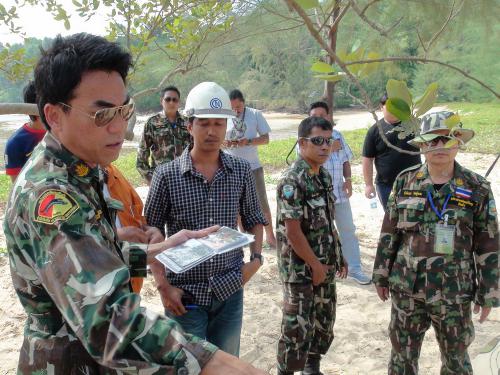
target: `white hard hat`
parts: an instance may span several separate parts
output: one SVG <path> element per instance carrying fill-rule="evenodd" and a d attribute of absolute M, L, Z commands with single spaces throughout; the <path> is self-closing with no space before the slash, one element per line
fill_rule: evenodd
<path fill-rule="evenodd" d="M 232 110 L 229 97 L 226 91 L 219 85 L 213 82 L 202 82 L 194 87 L 189 93 L 186 100 L 186 104 L 183 113 L 186 117 L 211 118 L 226 118 L 228 119 L 236 117 L 236 113 Z"/>

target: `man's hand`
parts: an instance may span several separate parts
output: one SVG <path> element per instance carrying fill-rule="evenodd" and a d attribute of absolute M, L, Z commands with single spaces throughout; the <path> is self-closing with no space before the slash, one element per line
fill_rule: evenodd
<path fill-rule="evenodd" d="M 376 191 L 374 185 L 365 185 L 365 197 L 369 199 L 375 197 L 376 195 Z"/>
<path fill-rule="evenodd" d="M 337 140 L 334 140 L 331 146 L 331 152 L 336 152 L 342 149 L 342 145 L 340 140 L 339 139 L 335 139 Z"/>
<path fill-rule="evenodd" d="M 322 284 L 325 280 L 329 271 L 332 269 L 332 266 L 325 265 L 321 263 L 316 264 L 316 265 L 311 267 L 312 269 L 312 281 L 314 286 L 316 286 Z"/>
<path fill-rule="evenodd" d="M 218 350 L 202 370 L 200 375 L 266 375 L 266 372 L 255 368 L 254 367 L 238 358 L 220 350 Z"/>
<path fill-rule="evenodd" d="M 352 195 L 352 183 L 351 179 L 347 179 L 343 184 L 343 190 L 349 199 Z"/>
<path fill-rule="evenodd" d="M 157 286 L 157 288 L 160 294 L 161 300 L 164 307 L 165 308 L 175 315 L 178 316 L 185 314 L 186 310 L 183 305 L 181 299 L 184 293 L 182 289 L 177 288 L 171 285 L 167 285 L 163 283 Z"/>
<path fill-rule="evenodd" d="M 216 225 L 200 230 L 196 231 L 188 230 L 184 229 L 167 238 L 164 242 L 167 244 L 167 248 L 173 247 L 183 243 L 190 239 L 195 238 L 199 238 L 204 237 L 220 229 L 220 226 Z"/>
<path fill-rule="evenodd" d="M 127 226 L 128 227 L 117 228 L 117 235 L 119 240 L 147 244 L 148 242 L 148 236 L 145 231 L 137 227 Z"/>
<path fill-rule="evenodd" d="M 389 296 L 389 289 L 390 288 L 386 287 L 375 286 L 378 295 L 381 300 L 384 301 L 388 300 Z"/>
<path fill-rule="evenodd" d="M 252 261 L 248 262 L 243 265 L 241 269 L 242 273 L 242 284 L 245 285 L 258 270 L 261 266 L 260 260 L 259 259 L 255 259 Z"/>
<path fill-rule="evenodd" d="M 242 147 L 247 145 L 248 143 L 248 139 L 246 138 L 242 138 L 237 141 L 236 142 L 236 147 Z"/>
<path fill-rule="evenodd" d="M 165 239 L 162 233 L 161 232 L 158 228 L 149 226 L 145 226 L 145 232 L 148 237 L 148 244 L 153 244 L 163 242 Z"/>
<path fill-rule="evenodd" d="M 343 264 L 344 264 L 340 271 L 337 271 L 336 276 L 342 279 L 344 279 L 347 277 L 348 273 L 348 263 L 344 257 L 343 259 Z"/>
<path fill-rule="evenodd" d="M 479 322 L 479 323 L 483 323 L 487 318 L 491 311 L 491 307 L 480 306 L 480 305 L 475 304 L 473 310 L 474 314 L 478 314 L 480 311 Z"/>

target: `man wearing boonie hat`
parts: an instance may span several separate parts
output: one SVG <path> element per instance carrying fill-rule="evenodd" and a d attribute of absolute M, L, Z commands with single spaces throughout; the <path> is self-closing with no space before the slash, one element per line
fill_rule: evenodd
<path fill-rule="evenodd" d="M 463 128 L 458 115 L 448 112 L 437 112 L 423 116 L 421 126 L 421 133 L 408 143 L 418 146 L 425 156 L 425 163 L 402 172 L 397 178 L 390 196 L 382 227 L 374 266 L 373 279 L 379 297 L 385 302 L 391 294 L 392 308 L 389 330 L 392 348 L 388 370 L 389 374 L 416 374 L 418 370 L 418 358 L 425 333 L 432 323 L 438 340 L 442 361 L 441 374 L 472 374 L 472 368 L 467 349 L 474 337 L 474 328 L 471 317 L 471 303 L 474 302 L 473 313 L 479 313 L 479 323 L 486 320 L 492 308 L 499 306 L 499 266 L 498 259 L 499 245 L 498 222 L 494 199 L 489 183 L 479 175 L 460 166 L 455 160 L 458 150 L 474 137 L 474 131 Z"/>
<path fill-rule="evenodd" d="M 243 312 L 243 286 L 257 271 L 262 264 L 263 259 L 261 255 L 263 228 L 267 223 L 261 210 L 250 165 L 246 160 L 222 152 L 221 147 L 225 137 L 228 118 L 235 117 L 227 92 L 218 84 L 211 82 L 203 82 L 193 88 L 187 98 L 184 114 L 188 120 L 188 129 L 193 139 L 192 149 L 186 148 L 180 157 L 155 169 L 145 209 L 147 224 L 158 228 L 169 237 L 184 228 L 205 228 L 205 224 L 225 226 L 237 229 L 237 219 L 240 214 L 243 228 L 255 236 L 255 242 L 250 245 L 251 254 L 250 261 L 245 264 L 242 248 L 218 255 L 185 272 L 176 274 L 157 265 L 151 266 L 167 314 L 178 322 L 187 332 L 205 339 L 231 354 L 238 356 Z M 190 297 L 189 311 L 180 299 Z"/>

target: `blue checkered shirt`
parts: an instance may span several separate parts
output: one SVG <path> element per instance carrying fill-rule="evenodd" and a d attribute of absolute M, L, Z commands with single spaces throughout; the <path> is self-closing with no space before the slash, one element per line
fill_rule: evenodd
<path fill-rule="evenodd" d="M 214 225 L 227 226 L 237 230 L 237 218 L 239 213 L 244 229 L 248 230 L 259 224 L 267 224 L 257 197 L 254 178 L 249 163 L 243 159 L 221 152 L 220 156 L 221 166 L 210 183 L 205 177 L 194 169 L 189 151 L 187 148 L 180 157 L 155 169 L 150 190 L 145 206 L 145 215 L 148 225 L 157 227 L 165 234 L 165 225 L 168 237 L 183 229 L 198 230 Z M 242 287 L 242 278 L 241 267 L 243 263 L 243 250 L 241 248 L 218 255 L 183 273 L 177 274 L 167 270 L 167 278 L 173 286 L 189 291 L 195 296 L 197 304 L 207 306 L 211 304 L 213 295 L 220 301 L 225 300 Z"/>
<path fill-rule="evenodd" d="M 342 148 L 336 152 L 332 152 L 329 158 L 323 165 L 323 166 L 330 174 L 332 178 L 333 192 L 336 198 L 335 204 L 336 203 L 346 202 L 349 199 L 346 194 L 342 189 L 344 181 L 343 174 L 343 165 L 346 161 L 350 161 L 353 157 L 353 153 L 340 132 L 334 129 L 332 135 L 333 139 L 340 140 Z"/>

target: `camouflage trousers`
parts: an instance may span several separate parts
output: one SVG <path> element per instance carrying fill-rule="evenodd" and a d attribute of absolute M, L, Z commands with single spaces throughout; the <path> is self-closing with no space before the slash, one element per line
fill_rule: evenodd
<path fill-rule="evenodd" d="M 474 328 L 471 318 L 471 302 L 466 302 L 461 304 L 427 303 L 422 298 L 414 298 L 407 295 L 391 291 L 392 307 L 389 334 L 392 345 L 391 357 L 388 368 L 388 375 L 409 375 L 418 373 L 418 361 L 424 336 L 431 324 L 434 328 L 441 354 L 442 365 L 440 375 L 472 374 L 472 368 L 467 349 L 474 339 Z"/>
<path fill-rule="evenodd" d="M 281 336 L 278 342 L 278 352 L 277 356 L 278 368 L 282 371 L 298 371 L 303 370 L 308 354 L 326 354 L 334 338 L 333 329 L 336 313 L 336 289 L 334 279 L 328 282 L 315 287 L 310 283 L 284 283 L 283 288 L 284 297 L 283 308 L 283 316 L 281 326 Z"/>

